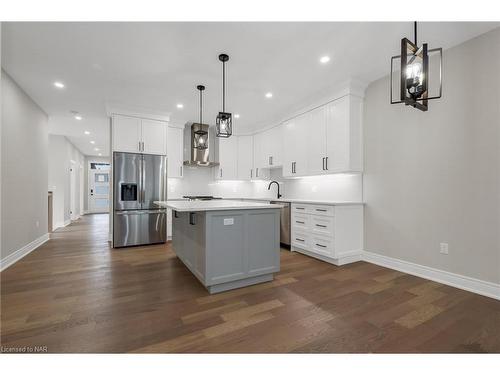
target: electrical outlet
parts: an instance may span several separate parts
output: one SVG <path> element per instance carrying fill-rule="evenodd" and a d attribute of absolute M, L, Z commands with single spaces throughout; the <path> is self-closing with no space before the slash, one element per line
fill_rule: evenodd
<path fill-rule="evenodd" d="M 441 254 L 445 254 L 448 255 L 449 251 L 449 247 L 448 243 L 440 243 L 440 252 Z"/>

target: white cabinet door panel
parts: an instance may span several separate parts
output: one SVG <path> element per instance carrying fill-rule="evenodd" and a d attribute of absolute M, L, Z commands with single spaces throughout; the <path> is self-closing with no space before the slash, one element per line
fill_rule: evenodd
<path fill-rule="evenodd" d="M 253 176 L 253 136 L 237 136 L 237 178 L 240 180 L 250 180 Z"/>
<path fill-rule="evenodd" d="M 305 122 L 305 126 L 307 127 L 307 161 L 308 175 L 318 175 L 326 173 L 325 167 L 326 159 L 326 111 L 324 107 L 321 107 L 310 112 Z"/>
<path fill-rule="evenodd" d="M 165 122 L 146 119 L 142 119 L 142 131 L 143 153 L 150 154 L 167 155 L 167 125 Z"/>
<path fill-rule="evenodd" d="M 118 115 L 113 115 L 113 151 L 126 152 L 140 152 L 141 132 L 141 119 L 133 117 Z"/>
<path fill-rule="evenodd" d="M 169 126 L 167 130 L 167 149 L 168 171 L 168 177 L 179 178 L 183 177 L 183 134 L 184 130 L 181 128 L 173 127 Z"/>
<path fill-rule="evenodd" d="M 219 138 L 215 141 L 219 142 L 218 144 L 218 157 L 220 165 L 216 168 L 215 173 L 215 178 L 223 180 L 235 180 L 238 178 L 237 169 L 237 136 L 232 136 L 228 138 Z"/>

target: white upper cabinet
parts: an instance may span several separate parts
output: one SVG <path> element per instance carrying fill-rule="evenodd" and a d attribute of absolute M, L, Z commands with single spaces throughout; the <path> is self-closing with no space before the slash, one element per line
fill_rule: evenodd
<path fill-rule="evenodd" d="M 168 171 L 168 177 L 179 178 L 183 177 L 183 137 L 184 129 L 172 126 L 168 126 L 167 133 L 167 149 Z"/>
<path fill-rule="evenodd" d="M 113 115 L 112 127 L 113 151 L 142 153 L 153 154 L 166 155 L 167 151 L 167 124 L 166 122 L 121 115 Z"/>
<path fill-rule="evenodd" d="M 167 155 L 167 125 L 165 122 L 153 120 L 146 119 L 142 119 L 142 136 L 143 148 L 142 153 L 150 154 Z"/>
<path fill-rule="evenodd" d="M 354 96 L 345 96 L 332 102 L 326 106 L 326 116 L 327 120 L 326 133 L 326 145 L 327 149 L 326 154 L 326 164 L 327 173 L 362 171 L 363 167 L 362 120 L 362 99 Z"/>
<path fill-rule="evenodd" d="M 113 151 L 130 152 L 141 152 L 141 120 L 140 118 L 117 115 L 113 115 L 112 121 L 113 125 L 112 135 L 113 133 Z"/>
<path fill-rule="evenodd" d="M 256 134 L 252 136 L 253 140 L 253 164 L 252 179 L 256 180 L 259 179 L 269 179 L 269 171 L 267 168 L 267 164 L 265 148 L 268 147 L 265 145 L 266 139 L 266 132 L 256 133 Z"/>
<path fill-rule="evenodd" d="M 237 149 L 238 145 L 238 141 L 236 136 L 232 136 L 228 138 L 216 138 L 216 159 L 221 164 L 215 168 L 215 178 L 221 180 L 234 180 L 238 179 L 237 162 L 237 158 L 238 154 Z"/>
<path fill-rule="evenodd" d="M 249 180 L 253 178 L 253 136 L 237 136 L 237 180 Z"/>
<path fill-rule="evenodd" d="M 282 131 L 283 133 L 283 177 L 292 177 L 303 176 L 307 174 L 307 147 L 304 147 L 307 139 L 307 127 L 304 123 L 308 115 L 290 120 L 284 123 Z"/>
<path fill-rule="evenodd" d="M 347 172 L 361 172 L 363 168 L 362 131 L 362 99 L 356 96 L 346 95 L 327 104 L 301 115 L 283 124 L 284 151 L 283 176 L 288 177 L 310 175 L 316 175 Z"/>
<path fill-rule="evenodd" d="M 258 148 L 259 155 L 257 159 L 258 161 L 256 167 L 263 168 L 273 168 L 282 166 L 283 143 L 282 126 L 279 125 L 256 135 L 259 143 Z"/>
<path fill-rule="evenodd" d="M 326 143 L 327 143 L 326 136 L 326 111 L 325 107 L 321 107 L 303 115 L 304 118 L 300 125 L 306 128 L 307 136 L 306 134 L 307 162 L 307 175 L 317 175 L 327 173 L 325 166 L 326 166 L 326 152 L 327 148 Z"/>

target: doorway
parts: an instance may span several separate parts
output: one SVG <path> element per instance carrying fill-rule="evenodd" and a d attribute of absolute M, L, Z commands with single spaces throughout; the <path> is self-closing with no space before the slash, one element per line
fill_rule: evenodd
<path fill-rule="evenodd" d="M 97 163 L 91 162 L 89 165 L 89 171 L 88 208 L 89 213 L 108 213 L 109 211 L 110 176 L 110 163 Z"/>

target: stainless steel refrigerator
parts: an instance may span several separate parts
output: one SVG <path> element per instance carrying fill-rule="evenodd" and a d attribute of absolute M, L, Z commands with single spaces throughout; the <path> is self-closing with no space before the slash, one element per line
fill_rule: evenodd
<path fill-rule="evenodd" d="M 114 204 L 113 231 L 113 247 L 121 247 L 161 243 L 166 242 L 167 235 L 166 230 L 167 220 L 166 209 L 159 208 L 152 202 L 157 201 L 163 201 L 167 199 L 167 160 L 165 156 L 115 152 L 113 156 L 113 182 Z"/>

